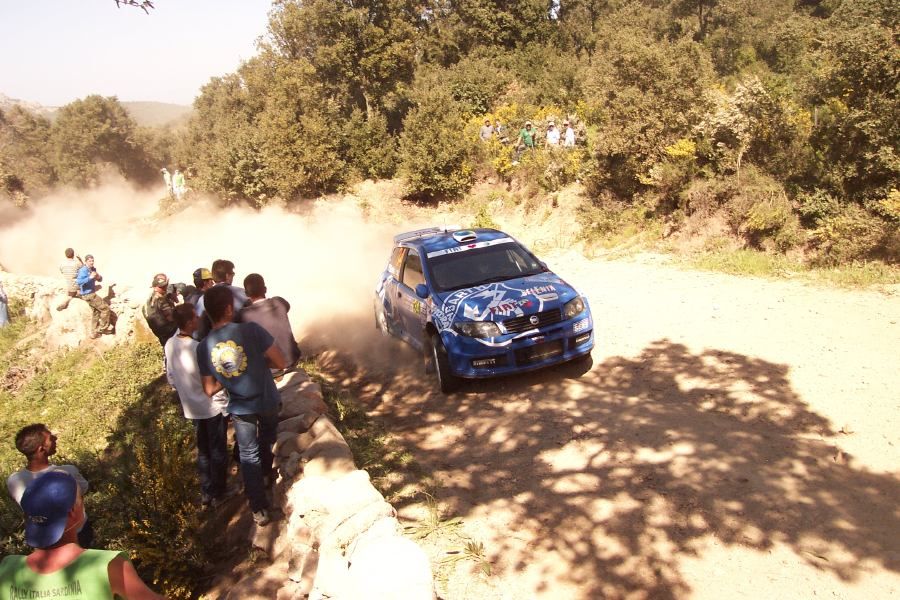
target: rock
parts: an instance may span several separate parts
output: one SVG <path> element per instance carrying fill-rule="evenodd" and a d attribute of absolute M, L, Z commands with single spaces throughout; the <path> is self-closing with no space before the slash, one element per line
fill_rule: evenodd
<path fill-rule="evenodd" d="M 307 431 L 302 433 L 298 433 L 291 431 L 285 431 L 278 434 L 273 452 L 276 457 L 287 457 L 294 453 L 301 454 L 311 445 L 314 440 L 313 435 Z"/>
<path fill-rule="evenodd" d="M 311 384 L 307 383 L 303 385 L 308 389 L 302 393 L 298 388 L 294 388 L 281 392 L 282 402 L 279 417 L 283 419 L 290 418 L 305 413 L 314 413 L 318 415 L 327 413 L 327 408 L 320 393 L 316 394 L 312 386 L 318 388 L 318 384 Z"/>
<path fill-rule="evenodd" d="M 384 536 L 374 531 L 372 535 L 366 535 L 357 543 L 351 558 L 344 591 L 347 598 L 365 598 L 369 600 L 431 600 L 435 599 L 432 575 L 428 558 L 420 547 L 410 540 L 398 535 Z"/>
<path fill-rule="evenodd" d="M 280 380 L 276 380 L 276 386 L 282 394 L 287 390 L 297 388 L 304 383 L 310 382 L 310 379 L 307 373 L 301 369 L 297 369 L 284 375 Z"/>
<path fill-rule="evenodd" d="M 307 412 L 280 421 L 277 427 L 277 433 L 280 434 L 288 432 L 298 433 L 307 432 L 319 417 L 321 413 L 311 412 Z"/>

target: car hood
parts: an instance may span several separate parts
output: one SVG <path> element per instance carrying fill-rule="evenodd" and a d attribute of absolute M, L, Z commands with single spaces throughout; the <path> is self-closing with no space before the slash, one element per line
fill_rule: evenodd
<path fill-rule="evenodd" d="M 561 307 L 567 302 L 578 295 L 577 291 L 555 274 L 548 272 L 531 276 L 477 286 L 434 295 L 433 319 L 441 330 L 448 328 L 456 321 L 462 320 L 481 321 L 500 321 L 515 317 L 523 316 Z"/>

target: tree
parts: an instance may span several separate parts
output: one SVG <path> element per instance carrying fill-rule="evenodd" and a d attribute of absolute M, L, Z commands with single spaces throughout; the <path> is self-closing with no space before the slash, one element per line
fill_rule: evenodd
<path fill-rule="evenodd" d="M 28 198 L 46 193 L 56 181 L 56 174 L 50 163 L 48 152 L 48 143 L 50 135 L 50 124 L 47 119 L 33 114 L 17 105 L 6 112 L 0 111 L 0 196 L 11 198 L 17 203 L 22 203 Z"/>
<path fill-rule="evenodd" d="M 51 130 L 52 159 L 61 183 L 83 187 L 98 184 L 104 165 L 113 167 L 128 180 L 146 182 L 155 178 L 156 166 L 150 163 L 139 144 L 136 135 L 137 127 L 117 98 L 92 95 L 81 100 L 77 100 L 61 108 Z"/>
<path fill-rule="evenodd" d="M 311 65 L 320 81 L 340 103 L 345 115 L 349 116 L 354 108 L 362 109 L 370 120 L 376 112 L 397 110 L 401 104 L 397 94 L 398 89 L 413 79 L 418 16 L 414 0 L 280 0 L 274 5 L 269 24 L 271 47 L 275 54 L 287 60 L 302 60 Z"/>

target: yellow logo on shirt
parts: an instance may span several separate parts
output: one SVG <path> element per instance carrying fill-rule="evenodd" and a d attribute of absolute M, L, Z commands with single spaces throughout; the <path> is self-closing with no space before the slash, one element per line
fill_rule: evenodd
<path fill-rule="evenodd" d="M 243 374 L 246 370 L 248 362 L 246 354 L 242 346 L 237 345 L 234 341 L 230 340 L 224 342 L 220 342 L 212 349 L 210 359 L 217 372 L 228 378 L 237 377 Z"/>

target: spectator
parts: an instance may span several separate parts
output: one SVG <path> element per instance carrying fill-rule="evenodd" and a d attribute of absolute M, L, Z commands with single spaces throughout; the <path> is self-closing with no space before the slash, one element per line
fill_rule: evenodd
<path fill-rule="evenodd" d="M 494 135 L 496 135 L 500 141 L 500 142 L 505 144 L 509 141 L 506 135 L 506 128 L 501 125 L 499 119 L 495 119 L 494 128 Z"/>
<path fill-rule="evenodd" d="M 36 479 L 50 472 L 63 472 L 71 476 L 77 483 L 82 495 L 88 491 L 90 485 L 74 465 L 53 465 L 48 459 L 57 452 L 57 437 L 42 423 L 35 423 L 22 428 L 15 436 L 15 448 L 26 457 L 26 467 L 10 475 L 7 480 L 7 487 L 10 496 L 17 504 L 21 505 L 22 496 L 29 484 Z M 91 546 L 93 541 L 93 529 L 85 513 L 83 522 L 78 531 L 78 542 L 82 547 L 87 548 Z"/>
<path fill-rule="evenodd" d="M 560 141 L 560 131 L 555 127 L 555 122 L 551 120 L 548 124 L 548 127 L 546 135 L 546 142 L 548 146 L 558 146 Z"/>
<path fill-rule="evenodd" d="M 76 282 L 76 278 L 78 271 L 83 265 L 81 258 L 76 256 L 73 248 L 66 248 L 65 253 L 66 259 L 60 264 L 59 269 L 65 282 L 67 298 L 57 306 L 58 312 L 67 308 L 71 299 L 78 296 L 78 285 Z"/>
<path fill-rule="evenodd" d="M 172 177 L 172 187 L 175 198 L 180 201 L 183 197 L 186 191 L 185 177 L 180 168 L 177 167 Z"/>
<path fill-rule="evenodd" d="M 263 327 L 274 339 L 287 364 L 286 369 L 293 368 L 301 356 L 301 352 L 293 335 L 287 314 L 290 309 L 290 304 L 284 298 L 277 296 L 267 299 L 266 294 L 267 290 L 263 277 L 253 272 L 244 279 L 244 288 L 249 298 L 248 302 L 240 312 L 238 318 L 238 322 L 254 322 Z"/>
<path fill-rule="evenodd" d="M 524 148 L 529 149 L 533 151 L 535 147 L 535 132 L 532 128 L 532 124 L 530 120 L 525 122 L 524 127 L 520 130 L 518 142 L 518 149 L 520 150 Z"/>
<path fill-rule="evenodd" d="M 484 119 L 484 125 L 480 129 L 480 139 L 485 142 L 489 141 L 494 133 L 494 128 L 492 127 L 489 119 Z"/>
<path fill-rule="evenodd" d="M 175 306 L 175 302 L 168 292 L 169 278 L 163 273 L 157 273 L 151 283 L 153 290 L 143 308 L 143 314 L 151 330 L 157 337 L 161 345 L 165 347 L 167 341 L 175 332 L 177 328 L 174 319 L 173 313 Z"/>
<path fill-rule="evenodd" d="M 1 282 L 0 283 L 0 328 L 4 327 L 9 324 L 8 307 L 8 298 Z"/>
<path fill-rule="evenodd" d="M 245 290 L 232 284 L 235 276 L 234 267 L 234 263 L 225 259 L 217 259 L 212 266 L 212 276 L 215 286 L 223 286 L 228 287 L 232 294 L 234 306 L 234 315 L 235 319 L 247 301 L 247 296 Z M 205 300 L 201 299 L 197 307 L 198 314 L 202 314 L 205 309 L 204 304 Z"/>
<path fill-rule="evenodd" d="M 78 271 L 76 278 L 81 298 L 86 301 L 92 310 L 92 328 L 91 339 L 96 339 L 102 334 L 111 334 L 115 331 L 109 327 L 110 319 L 110 309 L 106 300 L 97 295 L 98 283 L 102 281 L 102 276 L 96 271 L 94 257 L 90 254 L 86 254 L 84 264 Z"/>
<path fill-rule="evenodd" d="M 167 168 L 163 167 L 161 171 L 166 189 L 166 193 L 168 197 L 172 197 L 174 192 L 173 189 L 173 182 L 172 175 L 168 172 Z"/>
<path fill-rule="evenodd" d="M 575 132 L 567 119 L 563 124 L 565 128 L 564 139 L 564 147 L 575 147 Z"/>
<path fill-rule="evenodd" d="M 212 332 L 197 346 L 197 357 L 205 393 L 211 397 L 223 388 L 227 390 L 229 398 L 227 409 L 232 418 L 239 452 L 244 489 L 257 525 L 264 526 L 270 522 L 269 503 L 266 493 L 266 485 L 272 483 L 272 447 L 275 441 L 280 397 L 269 368 L 284 369 L 286 363 L 272 336 L 256 323 L 234 323 L 234 303 L 231 289 L 218 284 L 204 294 L 205 307 L 212 322 Z"/>
<path fill-rule="evenodd" d="M 126 600 L 164 600 L 163 596 L 154 593 L 140 578 L 124 552 L 86 549 L 80 546 L 75 532 L 84 520 L 83 501 L 77 482 L 69 475 L 61 472 L 51 472 L 33 481 L 24 492 L 21 504 L 25 514 L 25 542 L 35 549 L 30 555 L 7 555 L 0 564 L 0 598 L 36 598 L 65 597 L 91 599 L 122 597 Z"/>
<path fill-rule="evenodd" d="M 185 288 L 184 299 L 185 303 L 191 303 L 195 308 L 195 312 L 198 303 L 206 290 L 213 286 L 215 282 L 209 270 L 205 268 L 198 268 L 192 273 L 193 285 L 192 289 Z"/>
<path fill-rule="evenodd" d="M 191 303 L 184 303 L 174 308 L 174 319 L 178 328 L 175 334 L 165 343 L 166 369 L 167 380 L 177 391 L 185 418 L 192 420 L 196 437 L 197 461 L 201 490 L 202 504 L 215 506 L 235 494 L 226 488 L 228 461 L 226 432 L 227 426 L 223 411 L 227 402 L 227 395 L 221 391 L 211 399 L 205 394 L 197 360 L 198 341 L 191 337 L 198 325 L 199 319 Z"/>

